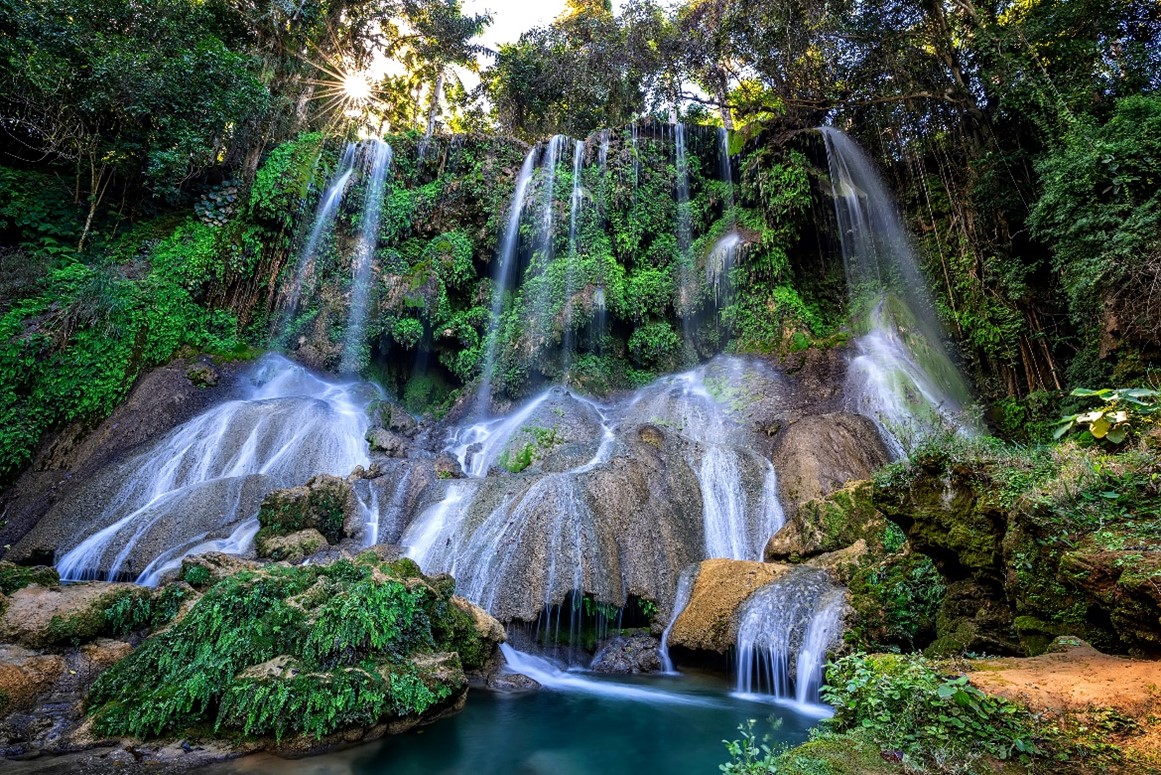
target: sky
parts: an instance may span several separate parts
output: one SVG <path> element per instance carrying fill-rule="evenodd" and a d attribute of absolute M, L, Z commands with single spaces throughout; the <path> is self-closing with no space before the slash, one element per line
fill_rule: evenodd
<path fill-rule="evenodd" d="M 515 42 L 523 31 L 548 24 L 564 10 L 566 4 L 565 0 L 465 0 L 463 7 L 465 13 L 473 14 L 487 11 L 492 13 L 493 21 L 481 37 L 481 42 L 493 49 L 502 43 Z M 622 0 L 613 0 L 613 10 L 618 13 L 623 4 Z"/>

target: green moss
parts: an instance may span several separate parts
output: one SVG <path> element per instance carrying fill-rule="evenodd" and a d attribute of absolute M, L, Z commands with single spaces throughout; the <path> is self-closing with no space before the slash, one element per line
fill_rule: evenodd
<path fill-rule="evenodd" d="M 410 566 L 343 561 L 324 566 L 272 566 L 227 576 L 209 588 L 177 624 L 148 638 L 134 653 L 100 676 L 90 693 L 88 709 L 100 734 L 142 736 L 177 735 L 192 728 L 210 726 L 225 736 L 327 735 L 349 726 L 368 726 L 393 718 L 418 715 L 465 687 L 459 657 L 437 657 L 462 648 L 474 665 L 489 651 L 450 602 L 450 592 L 419 577 L 396 575 Z"/>
<path fill-rule="evenodd" d="M 316 529 L 332 544 L 338 543 L 343 537 L 343 528 L 346 510 L 351 494 L 350 485 L 343 480 L 333 476 L 321 475 L 313 478 L 305 486 L 272 492 L 265 498 L 259 510 L 258 519 L 261 526 L 257 540 L 264 540 L 274 536 L 285 536 L 307 529 Z"/>
<path fill-rule="evenodd" d="M 6 561 L 0 561 L 0 593 L 9 595 L 18 590 L 30 585 L 35 584 L 46 587 L 59 585 L 60 581 L 58 574 L 54 568 L 46 566 L 22 566 Z"/>

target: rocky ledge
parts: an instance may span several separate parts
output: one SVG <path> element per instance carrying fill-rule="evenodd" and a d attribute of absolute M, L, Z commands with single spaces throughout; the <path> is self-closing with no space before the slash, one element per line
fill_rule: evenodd
<path fill-rule="evenodd" d="M 409 560 L 386 562 L 372 551 L 320 565 L 259 564 L 211 555 L 186 561 L 178 581 L 156 590 L 131 585 L 98 583 L 58 586 L 44 574 L 24 573 L 5 588 L 11 595 L 0 598 L 0 703 L 0 756 L 10 759 L 85 752 L 67 765 L 94 771 L 123 764 L 123 751 L 138 763 L 183 769 L 260 750 L 299 756 L 402 732 L 458 711 L 465 702 L 470 677 L 493 665 L 505 631 L 490 615 L 455 594 L 450 576 L 427 577 Z M 48 583 L 13 587 L 31 578 Z"/>

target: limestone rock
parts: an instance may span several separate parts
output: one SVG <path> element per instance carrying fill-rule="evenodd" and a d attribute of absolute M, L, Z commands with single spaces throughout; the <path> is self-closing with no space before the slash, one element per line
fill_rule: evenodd
<path fill-rule="evenodd" d="M 793 568 L 788 565 L 735 560 L 711 559 L 700 564 L 687 605 L 674 624 L 669 636 L 669 645 L 724 654 L 736 643 L 739 610 L 747 599 L 762 587 L 780 578 Z"/>
<path fill-rule="evenodd" d="M 506 641 L 506 633 L 504 627 L 499 621 L 485 610 L 464 598 L 457 595 L 451 598 L 452 604 L 470 616 L 476 632 L 483 641 L 493 644 L 499 644 Z"/>
<path fill-rule="evenodd" d="M 785 427 L 777 434 L 772 459 L 778 473 L 781 498 L 788 517 L 792 516 L 802 504 L 829 494 L 849 482 L 867 479 L 890 460 L 889 455 L 873 422 L 865 417 L 849 413 L 836 412 L 803 417 Z"/>
<path fill-rule="evenodd" d="M 487 678 L 487 687 L 492 690 L 503 693 L 514 693 L 532 691 L 540 688 L 540 684 L 528 676 L 518 673 L 497 672 Z"/>
<path fill-rule="evenodd" d="M 442 453 L 436 457 L 433 466 L 435 474 L 438 479 L 451 479 L 462 478 L 464 474 L 458 460 L 450 454 Z"/>
<path fill-rule="evenodd" d="M 286 535 L 309 528 L 315 529 L 324 536 L 329 543 L 338 543 L 344 536 L 343 529 L 347 514 L 355 510 L 355 501 L 351 483 L 338 477 L 323 474 L 314 477 L 302 486 L 270 492 L 263 501 L 257 517 L 265 534 Z"/>
<path fill-rule="evenodd" d="M 409 441 L 405 436 L 382 428 L 373 428 L 367 432 L 366 437 L 371 450 L 390 457 L 406 457 Z"/>
<path fill-rule="evenodd" d="M 0 644 L 0 716 L 29 707 L 38 696 L 48 690 L 67 668 L 63 656 L 53 654 L 43 654 L 10 644 Z"/>
<path fill-rule="evenodd" d="M 661 664 L 658 640 L 649 634 L 617 635 L 599 647 L 590 664 L 590 670 L 598 673 L 629 674 L 657 672 L 661 670 Z"/>

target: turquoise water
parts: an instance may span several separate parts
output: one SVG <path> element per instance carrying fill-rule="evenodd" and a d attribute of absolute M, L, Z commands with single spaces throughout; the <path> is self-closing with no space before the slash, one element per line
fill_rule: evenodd
<path fill-rule="evenodd" d="M 687 675 L 633 680 L 621 676 L 614 682 L 584 676 L 594 691 L 548 690 L 508 696 L 473 689 L 463 712 L 424 728 L 335 754 L 294 761 L 259 756 L 215 768 L 210 772 L 294 775 L 550 775 L 637 775 L 650 772 L 713 774 L 727 757 L 722 740 L 738 738 L 737 726 L 749 719 L 757 719 L 756 729 L 769 731 L 772 741 L 793 745 L 803 741 L 817 720 L 784 706 L 732 697 L 722 679 Z M 636 690 L 629 698 L 615 696 L 628 686 Z"/>

